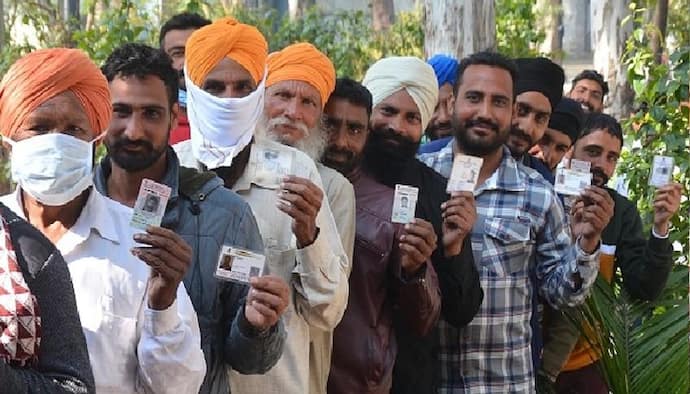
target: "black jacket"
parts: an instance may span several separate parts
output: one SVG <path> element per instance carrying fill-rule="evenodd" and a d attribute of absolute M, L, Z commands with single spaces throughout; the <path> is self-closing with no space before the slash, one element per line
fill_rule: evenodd
<path fill-rule="evenodd" d="M 454 326 L 461 327 L 469 323 L 477 312 L 483 299 L 483 292 L 480 285 L 478 272 L 475 265 L 469 236 L 465 238 L 461 254 L 452 258 L 445 258 L 442 243 L 442 223 L 441 204 L 449 199 L 446 189 L 447 180 L 442 176 L 416 159 L 410 161 L 397 178 L 397 183 L 418 187 L 419 191 L 416 213 L 416 217 L 429 221 L 433 226 L 438 238 L 438 246 L 432 256 L 432 261 L 438 277 L 442 300 L 442 319 Z M 436 329 L 424 337 L 420 337 L 411 332 L 398 314 L 396 324 L 396 331 L 398 338 L 398 353 L 394 370 L 392 393 L 401 393 L 420 394 L 436 392 L 437 372 L 436 347 L 438 342 Z"/>

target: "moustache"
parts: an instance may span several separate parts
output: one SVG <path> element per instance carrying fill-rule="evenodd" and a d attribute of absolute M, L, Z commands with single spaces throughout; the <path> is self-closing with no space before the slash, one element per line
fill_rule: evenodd
<path fill-rule="evenodd" d="M 354 152 L 344 149 L 342 149 L 334 147 L 329 147 L 325 150 L 324 155 L 327 157 L 341 156 L 345 158 L 345 161 L 351 161 L 354 157 L 355 156 Z"/>
<path fill-rule="evenodd" d="M 594 167 L 590 169 L 590 171 L 594 177 L 592 178 L 597 177 L 601 179 L 602 179 L 602 184 L 597 186 L 603 186 L 607 184 L 608 184 L 609 178 L 603 171 L 600 167 Z"/>
<path fill-rule="evenodd" d="M 114 142 L 111 147 L 113 151 L 117 151 L 122 149 L 125 147 L 142 147 L 149 152 L 154 150 L 153 144 L 148 141 L 140 140 L 131 140 L 127 138 L 121 138 Z"/>
<path fill-rule="evenodd" d="M 297 129 L 305 135 L 309 135 L 309 129 L 306 124 L 300 121 L 293 121 L 288 118 L 284 116 L 279 116 L 281 117 L 270 119 L 268 122 L 268 129 L 273 131 L 280 126 L 286 126 Z"/>
<path fill-rule="evenodd" d="M 534 144 L 530 136 L 521 129 L 515 126 L 511 128 L 511 135 L 519 138 L 523 140 L 528 143 L 528 145 L 532 146 Z"/>
<path fill-rule="evenodd" d="M 464 128 L 467 129 L 465 130 L 475 127 L 479 127 L 491 129 L 493 131 L 497 133 L 499 132 L 499 126 L 495 123 L 488 120 L 480 119 L 470 119 L 465 122 Z"/>

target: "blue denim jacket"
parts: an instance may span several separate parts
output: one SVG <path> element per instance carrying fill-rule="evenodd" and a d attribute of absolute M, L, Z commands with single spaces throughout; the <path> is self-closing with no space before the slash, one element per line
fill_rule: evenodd
<path fill-rule="evenodd" d="M 172 188 L 171 193 L 161 227 L 172 229 L 192 247 L 192 263 L 184 279 L 184 284 L 196 310 L 200 326 L 203 351 L 206 359 L 207 374 L 199 393 L 229 393 L 227 367 L 244 374 L 263 374 L 274 366 L 282 354 L 286 333 L 281 321 L 264 335 L 254 333 L 242 312 L 249 286 L 217 280 L 214 275 L 218 259 L 223 245 L 231 245 L 263 253 L 264 247 L 255 218 L 248 204 L 232 191 L 224 187 L 222 180 L 213 174 L 180 167 L 178 159 L 172 148 L 167 149 L 167 170 L 161 182 Z M 107 196 L 107 179 L 111 171 L 110 159 L 106 156 L 96 169 L 94 183 L 98 191 Z M 193 191 L 181 190 L 181 183 L 194 186 Z"/>

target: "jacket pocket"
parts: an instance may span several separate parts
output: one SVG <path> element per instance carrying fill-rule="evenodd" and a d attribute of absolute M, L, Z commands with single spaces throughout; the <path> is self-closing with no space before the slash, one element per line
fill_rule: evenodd
<path fill-rule="evenodd" d="M 502 277 L 510 275 L 528 274 L 529 257 L 532 252 L 534 244 L 534 240 L 531 236 L 531 228 L 528 221 L 511 218 L 506 218 L 495 217 L 486 219 L 484 225 L 485 241 L 482 253 L 482 267 L 486 268 L 489 272 L 497 276 Z"/>

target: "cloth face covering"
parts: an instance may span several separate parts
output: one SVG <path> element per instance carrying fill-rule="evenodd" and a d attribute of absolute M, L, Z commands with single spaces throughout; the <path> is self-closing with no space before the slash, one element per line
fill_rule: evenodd
<path fill-rule="evenodd" d="M 263 111 L 264 105 L 265 83 L 266 73 L 255 91 L 243 98 L 217 98 L 198 87 L 185 75 L 188 102 L 187 113 L 189 121 L 192 150 L 194 157 L 209 169 L 231 166 L 233 160 L 251 141 L 255 127 Z"/>

